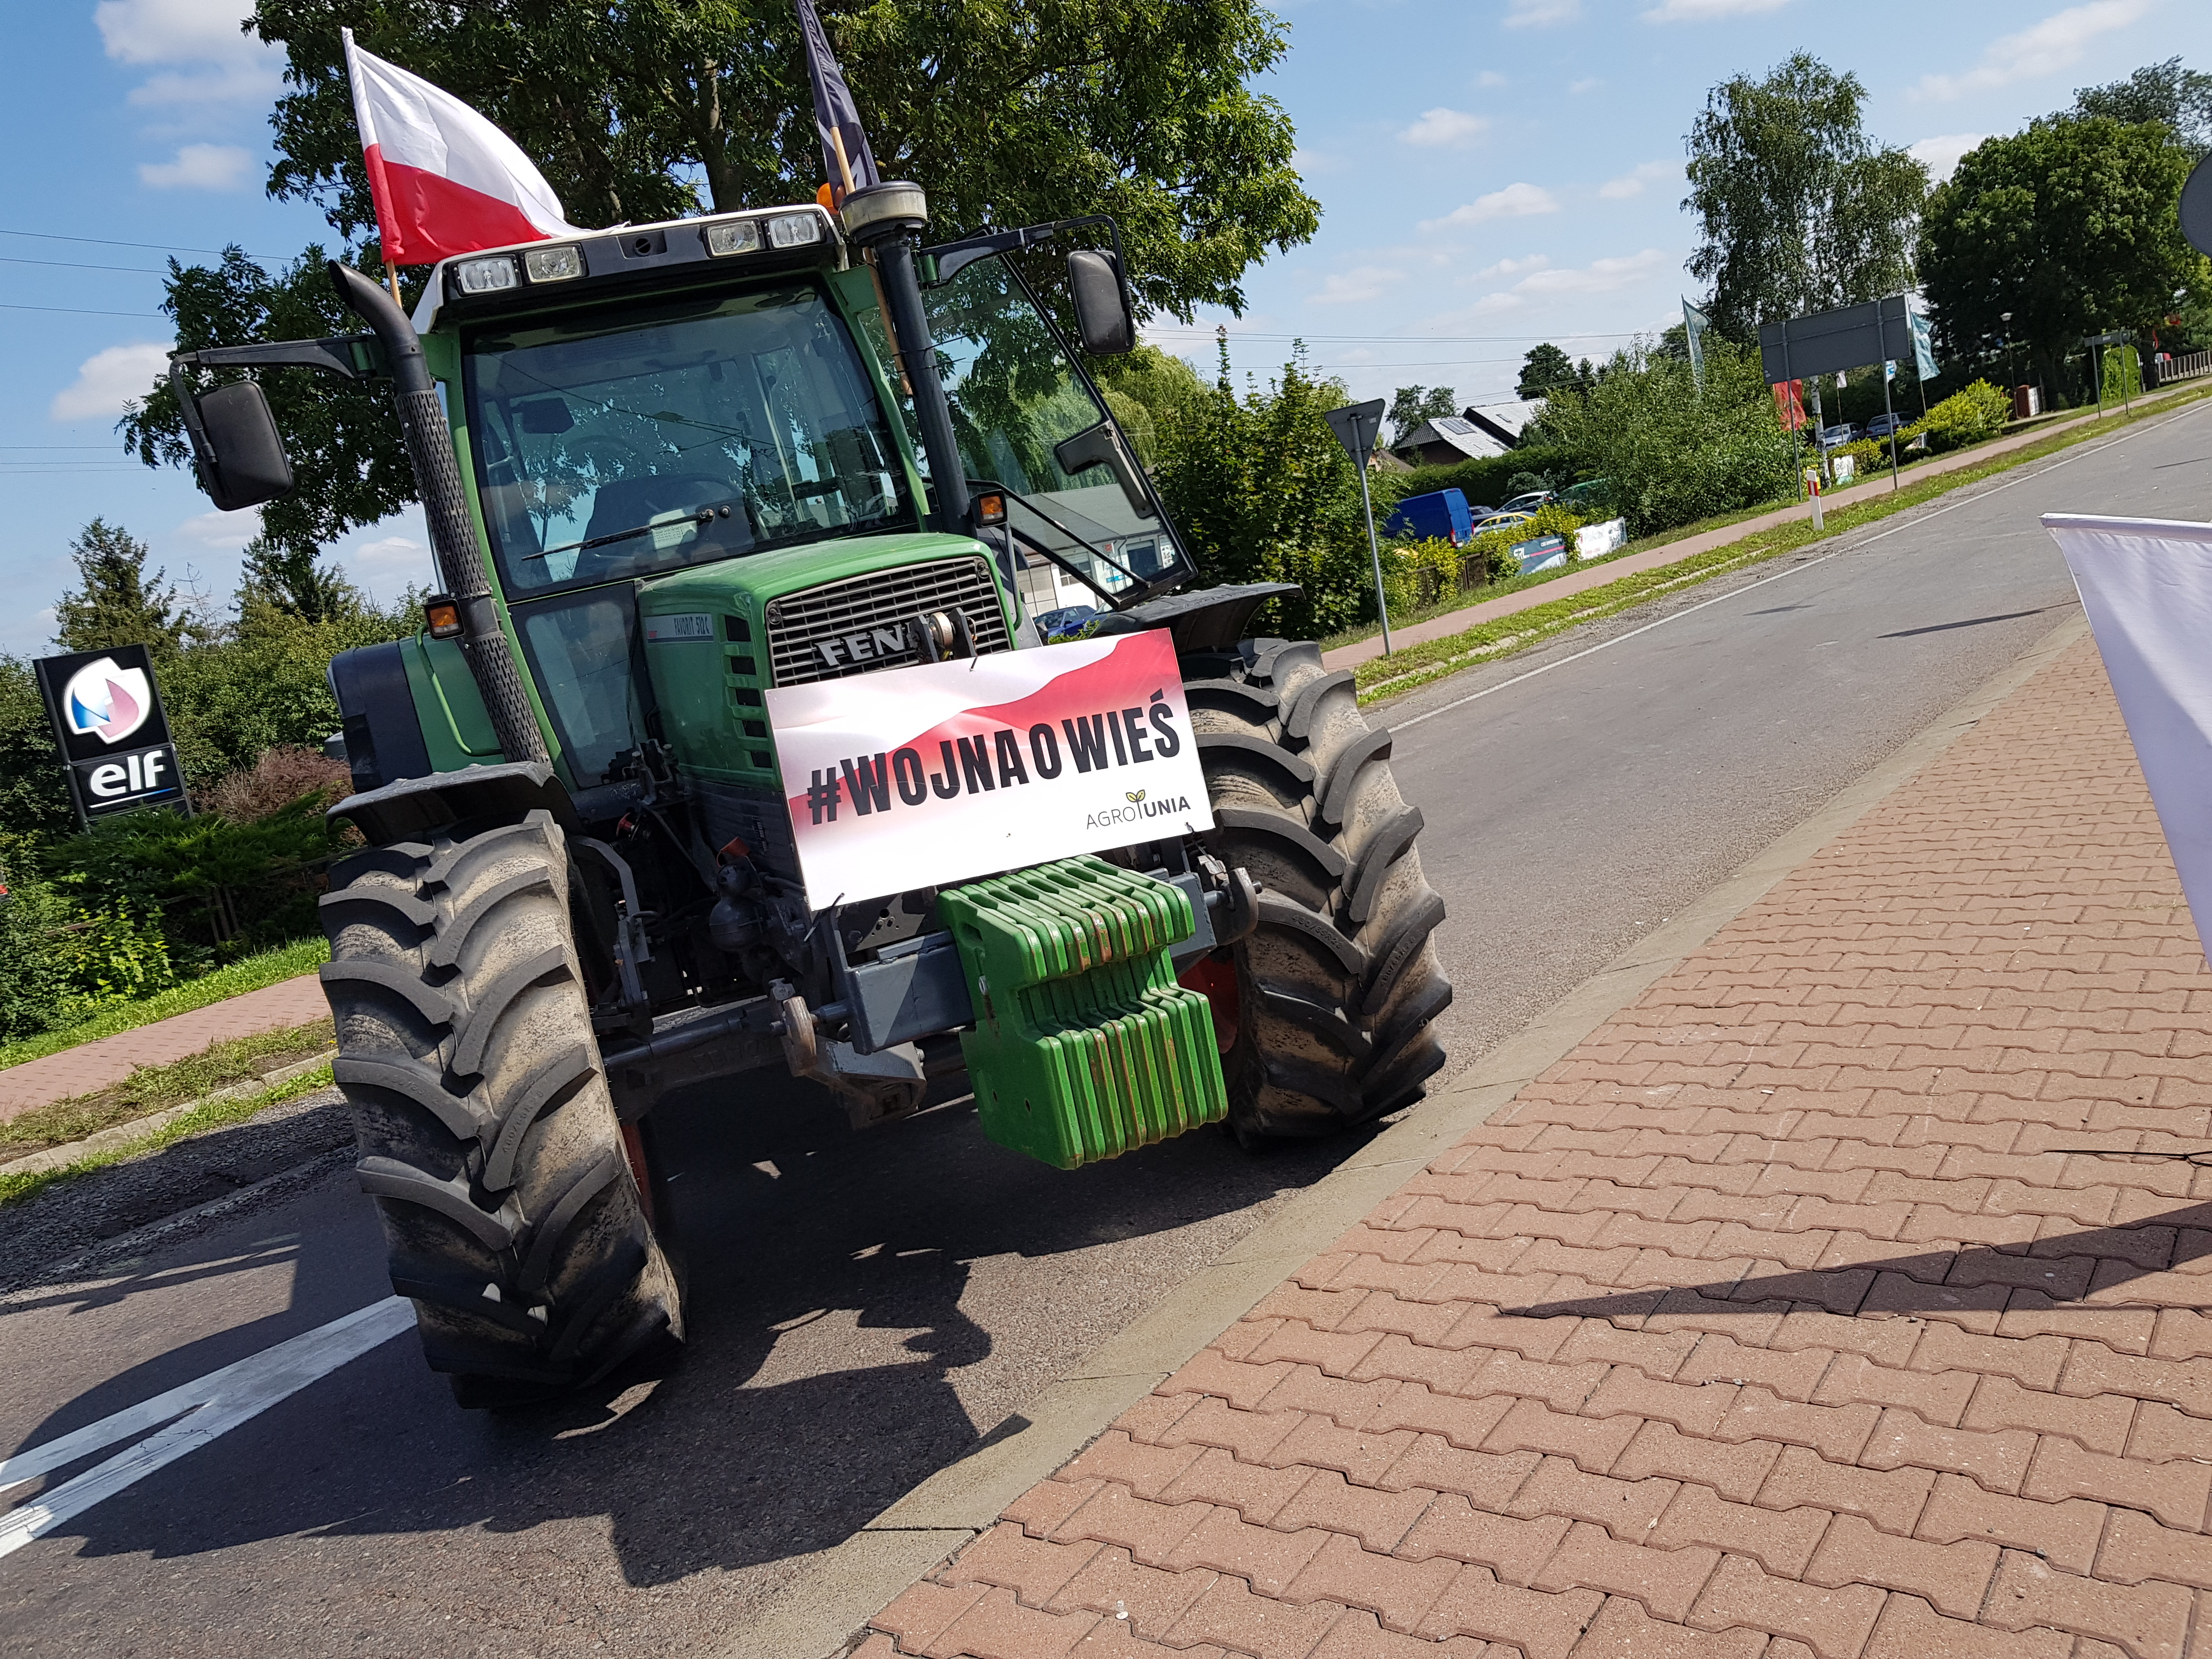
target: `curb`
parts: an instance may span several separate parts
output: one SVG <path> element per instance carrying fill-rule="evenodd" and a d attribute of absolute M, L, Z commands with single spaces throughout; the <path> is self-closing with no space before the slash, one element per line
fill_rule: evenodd
<path fill-rule="evenodd" d="M 283 1066 L 250 1082 L 236 1085 L 143 1117 L 110 1127 L 79 1140 L 27 1155 L 0 1164 L 0 1176 L 35 1173 L 67 1166 L 88 1156 L 126 1146 L 163 1128 L 174 1121 L 204 1107 L 225 1101 L 247 1098 L 279 1086 L 330 1062 L 335 1050 Z"/>
<path fill-rule="evenodd" d="M 2031 678 L 2088 635 L 2086 617 L 2070 619 L 1653 933 L 1638 941 L 1482 1059 L 1448 1090 L 1418 1107 L 1090 1354 L 1071 1373 L 990 1433 L 974 1452 L 932 1474 L 809 1568 L 767 1603 L 758 1621 L 724 1651 L 724 1659 L 831 1659 L 847 1653 L 874 1613 L 989 1526 L 1012 1499 L 1067 1462 L 1127 1409 L 1434 1158 L 1489 1117 L 1858 818 L 1917 775 Z"/>

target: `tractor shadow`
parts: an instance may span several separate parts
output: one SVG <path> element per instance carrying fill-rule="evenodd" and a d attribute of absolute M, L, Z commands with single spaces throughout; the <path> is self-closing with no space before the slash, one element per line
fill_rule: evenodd
<path fill-rule="evenodd" d="M 1080 1171 L 1060 1172 L 988 1143 L 965 1098 L 939 1104 L 906 1122 L 856 1135 L 826 1098 L 776 1076 L 672 1098 L 655 1120 L 687 1285 L 688 1340 L 679 1355 L 650 1354 L 557 1405 L 492 1413 L 460 1411 L 404 1334 L 70 1523 L 78 1559 L 141 1553 L 162 1560 L 312 1535 L 322 1560 L 349 1537 L 383 1558 L 398 1535 L 426 1535 L 449 1549 L 471 1531 L 612 1545 L 612 1575 L 634 1589 L 671 1584 L 710 1569 L 744 1575 L 714 1592 L 750 1601 L 788 1574 L 773 1565 L 837 1544 L 930 1474 L 975 1450 L 1086 1353 L 1257 1224 L 1267 1205 L 1318 1180 L 1365 1142 L 1363 1133 L 1245 1154 L 1223 1133 L 1204 1130 Z M 286 1231 L 294 1304 L 286 1316 L 187 1343 L 85 1391 L 21 1438 L 33 1446 L 387 1293 L 374 1218 L 341 1171 L 295 1216 L 268 1217 L 162 1254 L 134 1273 L 149 1287 L 216 1279 L 241 1261 L 240 1243 Z M 112 1309 L 131 1288 L 113 1283 L 37 1300 Z"/>

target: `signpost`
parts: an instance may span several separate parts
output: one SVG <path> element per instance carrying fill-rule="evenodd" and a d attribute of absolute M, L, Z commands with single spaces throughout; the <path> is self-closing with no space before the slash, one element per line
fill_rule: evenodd
<path fill-rule="evenodd" d="M 33 663 L 36 677 L 69 776 L 72 800 L 82 825 L 126 812 L 164 806 L 190 811 L 175 752 L 145 646 L 133 645 L 46 658 Z"/>
<path fill-rule="evenodd" d="M 1352 460 L 1359 479 L 1364 515 L 1369 538 L 1385 655 L 1392 652 L 1386 595 L 1367 473 L 1367 463 L 1378 438 L 1386 404 L 1379 398 L 1328 411 L 1324 417 Z"/>

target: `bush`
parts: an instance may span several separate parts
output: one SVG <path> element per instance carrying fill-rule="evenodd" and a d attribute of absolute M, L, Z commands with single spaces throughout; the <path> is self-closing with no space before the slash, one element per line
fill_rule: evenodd
<path fill-rule="evenodd" d="M 1516 477 L 1526 474 L 1560 479 L 1577 476 L 1576 456 L 1565 449 L 1536 443 L 1526 443 L 1504 455 L 1440 465 L 1415 467 L 1406 472 L 1376 478 L 1376 502 L 1378 517 L 1386 516 L 1389 507 L 1406 497 L 1448 488 L 1462 489 L 1471 505 L 1498 506 L 1517 492 L 1512 486 Z"/>
<path fill-rule="evenodd" d="M 263 753 L 252 767 L 227 775 L 204 793 L 199 805 L 235 825 L 265 819 L 307 795 L 325 805 L 350 792 L 350 775 L 346 765 L 314 749 L 295 744 L 279 744 Z"/>
<path fill-rule="evenodd" d="M 2012 417 L 2012 403 L 2005 392 L 1983 379 L 1936 404 L 1919 422 L 1904 430 L 1905 441 L 1924 434 L 1929 438 L 1931 450 L 1942 452 L 1980 441 L 1997 433 Z"/>
<path fill-rule="evenodd" d="M 1518 575 L 1521 567 L 1509 550 L 1515 545 L 1551 533 L 1567 538 L 1571 558 L 1574 534 L 1585 520 L 1554 502 L 1539 509 L 1527 523 L 1484 533 L 1461 547 L 1438 538 L 1406 543 L 1385 552 L 1385 578 L 1393 614 L 1426 608 L 1452 595 Z"/>
<path fill-rule="evenodd" d="M 1716 336 L 1707 336 L 1702 391 L 1687 362 L 1642 349 L 1616 353 L 1603 375 L 1586 389 L 1561 387 L 1550 396 L 1539 434 L 1574 452 L 1579 473 L 1609 479 L 1611 502 L 1632 536 L 1642 536 L 1795 495 L 1795 445 L 1779 425 L 1756 353 Z"/>
<path fill-rule="evenodd" d="M 106 1004 L 150 995 L 174 983 L 177 976 L 157 917 L 123 902 L 88 912 L 50 883 L 17 880 L 0 906 L 0 1042 L 10 1042 L 88 1018 Z"/>

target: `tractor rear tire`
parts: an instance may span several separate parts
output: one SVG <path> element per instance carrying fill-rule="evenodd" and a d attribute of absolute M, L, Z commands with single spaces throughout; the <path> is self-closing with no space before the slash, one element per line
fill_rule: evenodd
<path fill-rule="evenodd" d="M 1186 975 L 1187 982 L 1212 987 L 1230 1099 L 1229 1124 L 1241 1141 L 1326 1134 L 1414 1103 L 1446 1059 L 1433 1024 L 1453 999 L 1431 939 L 1444 906 L 1425 880 L 1413 844 L 1422 817 L 1401 797 L 1389 764 L 1390 735 L 1360 715 L 1351 673 L 1325 670 L 1315 644 L 1262 639 L 1183 658 L 1185 686 L 1217 826 L 1206 840 L 1216 857 L 1248 871 L 1259 888 L 1257 928 L 1227 950 L 1236 974 Z"/>
<path fill-rule="evenodd" d="M 361 1183 L 380 1211 L 394 1291 L 413 1300 L 424 1354 L 465 1406 L 516 1405 L 588 1384 L 653 1342 L 683 1336 L 678 1284 L 647 1219 L 601 1066 L 574 943 L 566 840 L 549 814 L 538 810 L 520 822 L 372 848 L 336 865 L 320 908 L 332 956 L 322 974 L 340 1045 L 333 1070 L 353 1111 Z"/>

